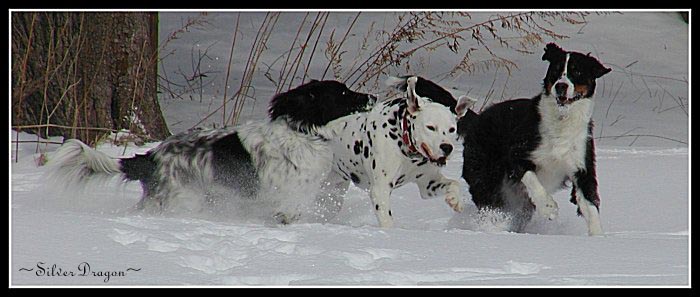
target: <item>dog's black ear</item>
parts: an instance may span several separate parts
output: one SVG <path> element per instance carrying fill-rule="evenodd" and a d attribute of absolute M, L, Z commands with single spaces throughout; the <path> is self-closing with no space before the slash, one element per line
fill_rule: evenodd
<path fill-rule="evenodd" d="M 318 116 L 313 114 L 318 108 L 318 104 L 315 103 L 319 96 L 315 94 L 318 81 L 312 81 L 288 91 L 274 96 L 270 103 L 269 111 L 270 119 L 274 120 L 281 116 L 285 116 L 294 121 L 304 121 Z"/>
<path fill-rule="evenodd" d="M 601 64 L 597 64 L 593 71 L 594 76 L 596 79 L 601 77 L 606 74 L 612 71 L 612 69 L 611 68 L 607 68 Z"/>
<path fill-rule="evenodd" d="M 408 112 L 411 114 L 418 112 L 420 108 L 419 103 L 419 97 L 415 90 L 417 81 L 419 79 L 415 76 L 412 76 L 406 80 L 407 82 L 407 91 L 406 89 L 407 94 Z"/>
<path fill-rule="evenodd" d="M 544 50 L 545 52 L 542 57 L 542 60 L 552 62 L 557 58 L 558 58 L 565 54 L 564 50 L 554 43 L 548 43 L 545 48 Z"/>

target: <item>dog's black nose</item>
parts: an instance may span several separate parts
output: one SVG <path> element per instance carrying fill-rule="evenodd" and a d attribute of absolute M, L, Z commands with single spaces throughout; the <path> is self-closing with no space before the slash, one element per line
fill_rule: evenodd
<path fill-rule="evenodd" d="M 556 83 L 555 86 L 555 90 L 557 95 L 565 95 L 567 91 L 568 87 L 568 84 L 564 83 Z"/>
<path fill-rule="evenodd" d="M 445 156 L 448 156 L 452 151 L 453 150 L 453 146 L 450 144 L 444 143 L 440 145 L 440 149 L 444 152 Z"/>

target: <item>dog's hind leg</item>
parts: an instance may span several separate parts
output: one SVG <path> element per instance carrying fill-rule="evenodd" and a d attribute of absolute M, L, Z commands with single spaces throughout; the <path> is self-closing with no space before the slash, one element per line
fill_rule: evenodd
<path fill-rule="evenodd" d="M 592 236 L 597 235 L 602 235 L 603 231 L 601 226 L 598 207 L 585 197 L 583 193 L 579 187 L 574 186 L 572 190 L 572 195 L 576 202 L 578 206 L 578 210 L 579 214 L 583 216 L 587 222 L 588 226 L 588 234 Z"/>

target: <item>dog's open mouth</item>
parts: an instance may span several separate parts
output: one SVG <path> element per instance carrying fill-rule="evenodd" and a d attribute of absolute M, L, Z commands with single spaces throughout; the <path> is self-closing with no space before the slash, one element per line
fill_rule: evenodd
<path fill-rule="evenodd" d="M 437 158 L 433 158 L 431 152 L 430 148 L 424 143 L 421 143 L 421 148 L 424 153 L 424 155 L 428 158 L 431 163 L 435 164 L 440 167 L 445 166 L 447 158 L 444 156 Z"/>
<path fill-rule="evenodd" d="M 575 95 L 575 96 L 571 98 L 564 96 L 558 96 L 556 97 L 557 101 L 557 104 L 561 105 L 559 106 L 564 106 L 572 103 L 582 98 L 582 96 L 580 95 Z"/>
<path fill-rule="evenodd" d="M 435 164 L 439 166 L 440 167 L 442 167 L 446 165 L 446 160 L 447 158 L 443 156 L 444 157 L 441 157 L 436 160 L 435 160 L 431 158 L 430 161 Z"/>

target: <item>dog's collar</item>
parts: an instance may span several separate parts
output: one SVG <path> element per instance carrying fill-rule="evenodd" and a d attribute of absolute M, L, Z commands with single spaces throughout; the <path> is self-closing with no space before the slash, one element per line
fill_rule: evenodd
<path fill-rule="evenodd" d="M 402 136 L 402 140 L 407 146 L 409 154 L 410 153 L 417 153 L 418 151 L 413 142 L 410 136 L 410 131 L 407 118 L 408 118 L 408 114 L 405 114 L 402 121 L 402 128 L 403 132 Z"/>

